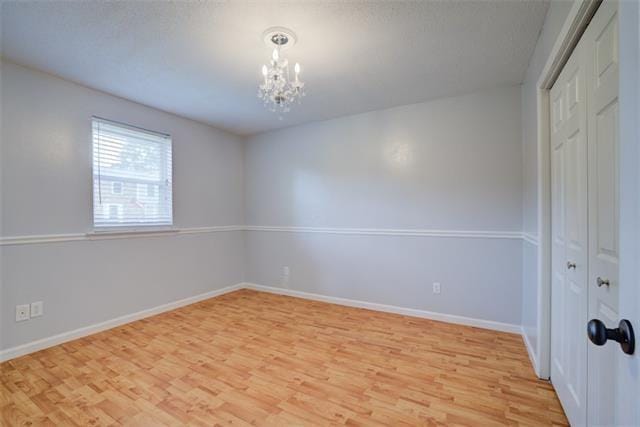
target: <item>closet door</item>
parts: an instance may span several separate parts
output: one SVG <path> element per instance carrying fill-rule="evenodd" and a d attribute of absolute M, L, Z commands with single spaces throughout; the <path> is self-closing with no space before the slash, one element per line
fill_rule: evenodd
<path fill-rule="evenodd" d="M 588 54 L 586 64 L 588 115 L 589 175 L 589 272 L 588 276 L 589 296 L 589 318 L 599 318 L 609 328 L 616 328 L 618 324 L 619 283 L 618 278 L 619 237 L 618 108 L 618 43 L 617 2 L 606 1 L 600 7 L 583 37 Z M 610 342 L 601 347 L 590 344 L 588 349 L 588 420 L 590 425 L 615 425 L 614 405 L 616 389 L 615 385 L 617 362 L 624 356 L 616 342 Z"/>
<path fill-rule="evenodd" d="M 581 40 L 551 90 L 551 135 L 552 153 L 551 157 L 552 179 L 552 323 L 551 378 L 571 425 L 585 425 L 587 413 L 587 337 L 585 331 L 588 312 L 587 277 L 588 272 L 587 203 L 587 102 L 585 89 L 584 44 Z"/>

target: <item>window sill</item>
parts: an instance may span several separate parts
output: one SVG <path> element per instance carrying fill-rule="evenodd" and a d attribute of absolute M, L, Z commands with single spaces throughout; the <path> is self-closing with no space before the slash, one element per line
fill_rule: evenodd
<path fill-rule="evenodd" d="M 110 228 L 97 228 L 90 232 L 86 232 L 86 237 L 90 239 L 94 238 L 97 239 L 103 239 L 112 237 L 115 238 L 125 236 L 148 236 L 172 234 L 181 232 L 179 228 L 124 228 L 117 227 Z"/>

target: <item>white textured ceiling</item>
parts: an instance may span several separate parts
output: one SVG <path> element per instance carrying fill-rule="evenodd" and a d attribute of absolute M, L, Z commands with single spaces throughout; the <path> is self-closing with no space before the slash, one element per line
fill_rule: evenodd
<path fill-rule="evenodd" d="M 505 85 L 521 83 L 548 6 L 548 1 L 432 1 L 410 2 L 384 1 L 309 1 L 287 2 L 269 0 L 257 2 L 237 1 L 209 1 L 39 2 L 2 2 L 2 55 L 12 61 L 45 71 L 82 84 L 240 134 L 251 134 L 272 129 Z M 287 52 L 289 59 L 303 64 L 302 76 L 307 85 L 307 97 L 281 120 L 264 108 L 256 96 L 261 67 L 271 53 L 261 40 L 261 33 L 270 26 L 286 26 L 297 32 L 299 43 Z"/>

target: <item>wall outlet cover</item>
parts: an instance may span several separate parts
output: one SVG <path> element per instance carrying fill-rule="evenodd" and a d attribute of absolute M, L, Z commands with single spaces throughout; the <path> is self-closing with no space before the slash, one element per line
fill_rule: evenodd
<path fill-rule="evenodd" d="M 441 284 L 438 282 L 434 282 L 433 285 L 433 293 L 436 294 L 440 294 L 441 292 Z"/>
<path fill-rule="evenodd" d="M 287 266 L 283 266 L 282 271 L 282 286 L 288 288 L 290 275 L 290 268 Z"/>
<path fill-rule="evenodd" d="M 30 306 L 29 304 L 26 304 L 22 305 L 17 305 L 16 308 L 16 322 L 25 321 L 30 319 Z"/>
<path fill-rule="evenodd" d="M 43 315 L 43 303 L 42 301 L 39 301 L 31 303 L 30 312 L 31 310 L 31 318 L 38 317 Z"/>

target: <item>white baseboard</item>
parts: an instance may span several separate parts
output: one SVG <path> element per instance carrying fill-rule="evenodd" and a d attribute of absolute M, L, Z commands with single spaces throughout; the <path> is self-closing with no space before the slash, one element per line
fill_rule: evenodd
<path fill-rule="evenodd" d="M 34 341 L 4 350 L 0 351 L 0 362 L 6 361 L 21 356 L 70 341 L 116 327 L 128 323 L 172 310 L 244 288 L 246 284 L 240 283 L 237 284 L 168 303 L 134 313 L 122 316 L 102 322 Z"/>
<path fill-rule="evenodd" d="M 428 311 L 382 304 L 329 296 L 275 287 L 266 286 L 250 283 L 242 283 L 245 288 L 306 299 L 331 303 L 341 305 L 399 314 L 457 324 L 504 332 L 520 334 L 522 330 L 520 325 L 511 324 L 493 321 Z"/>
<path fill-rule="evenodd" d="M 529 358 L 533 366 L 536 376 L 540 378 L 539 366 L 537 361 L 537 357 L 528 336 L 525 331 L 524 327 L 521 327 L 521 334 L 526 348 L 528 353 Z"/>

